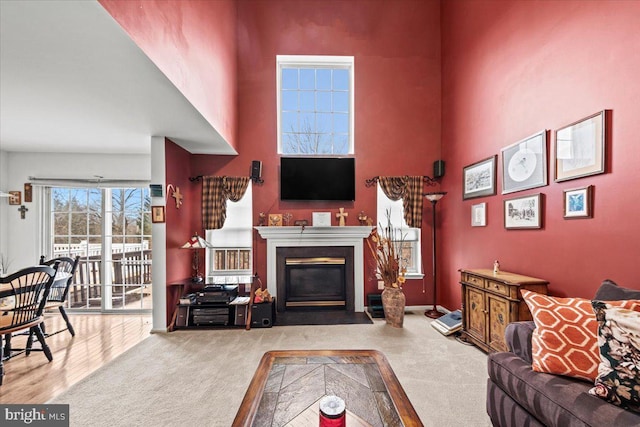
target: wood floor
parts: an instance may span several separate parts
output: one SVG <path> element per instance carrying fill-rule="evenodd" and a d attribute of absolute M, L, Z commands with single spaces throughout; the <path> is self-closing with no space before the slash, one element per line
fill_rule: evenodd
<path fill-rule="evenodd" d="M 149 336 L 152 324 L 150 315 L 125 315 L 69 314 L 76 333 L 74 338 L 67 331 L 48 337 L 47 342 L 53 354 L 53 362 L 48 362 L 43 352 L 33 352 L 28 357 L 22 354 L 4 362 L 5 372 L 3 384 L 0 388 L 0 403 L 44 403 L 59 394 Z M 47 316 L 45 323 L 47 332 L 55 331 L 62 328 L 63 323 L 60 315 L 56 313 Z M 24 347 L 26 337 L 13 337 L 12 347 Z"/>

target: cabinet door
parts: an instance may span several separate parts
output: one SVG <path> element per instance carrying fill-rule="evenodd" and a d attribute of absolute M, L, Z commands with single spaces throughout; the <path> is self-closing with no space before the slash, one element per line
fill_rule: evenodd
<path fill-rule="evenodd" d="M 488 324 L 488 344 L 491 349 L 498 351 L 507 351 L 504 335 L 505 329 L 510 320 L 510 304 L 508 300 L 491 294 L 487 294 L 487 304 L 489 313 Z"/>
<path fill-rule="evenodd" d="M 485 311 L 484 292 L 471 287 L 467 287 L 465 308 L 467 312 L 467 333 L 473 336 L 483 342 L 485 342 L 485 334 L 486 326 Z"/>

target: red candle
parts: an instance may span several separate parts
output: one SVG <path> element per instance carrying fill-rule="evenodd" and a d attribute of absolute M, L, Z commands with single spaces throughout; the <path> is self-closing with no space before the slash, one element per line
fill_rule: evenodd
<path fill-rule="evenodd" d="M 325 396 L 320 400 L 319 407 L 319 427 L 346 427 L 345 404 L 344 400 L 336 396 Z"/>

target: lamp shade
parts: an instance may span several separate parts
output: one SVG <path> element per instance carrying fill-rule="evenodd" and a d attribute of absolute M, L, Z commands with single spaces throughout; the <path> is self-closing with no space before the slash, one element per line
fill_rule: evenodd
<path fill-rule="evenodd" d="M 425 198 L 430 201 L 432 202 L 436 202 L 443 198 L 447 193 L 445 192 L 431 192 L 433 193 L 428 193 L 424 194 Z"/>
<path fill-rule="evenodd" d="M 201 237 L 196 233 L 195 235 L 190 238 L 190 240 L 185 243 L 181 248 L 186 249 L 194 249 L 213 248 L 213 245 L 205 240 L 205 239 Z"/>

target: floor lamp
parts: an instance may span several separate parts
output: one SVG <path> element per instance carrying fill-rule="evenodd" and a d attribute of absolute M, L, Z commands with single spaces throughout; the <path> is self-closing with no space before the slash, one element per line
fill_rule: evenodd
<path fill-rule="evenodd" d="M 433 308 L 424 312 L 425 316 L 435 319 L 441 317 L 444 313 L 439 312 L 437 309 L 437 303 L 436 292 L 437 282 L 436 267 L 437 263 L 436 252 L 436 205 L 439 200 L 443 198 L 446 192 L 434 192 L 430 193 L 424 194 L 425 198 L 431 202 L 432 206 L 432 260 L 433 282 Z"/>

